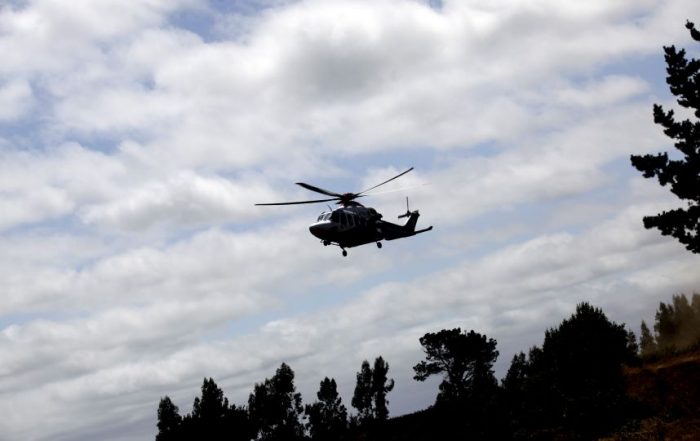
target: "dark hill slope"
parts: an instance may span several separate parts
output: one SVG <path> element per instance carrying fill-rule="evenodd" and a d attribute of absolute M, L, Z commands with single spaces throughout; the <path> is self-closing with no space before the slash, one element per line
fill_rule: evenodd
<path fill-rule="evenodd" d="M 639 367 L 625 369 L 628 396 L 641 403 L 648 416 L 639 423 L 625 432 L 621 432 L 609 439 L 618 441 L 627 440 L 700 440 L 700 350 L 668 357 L 654 362 L 646 363 Z"/>

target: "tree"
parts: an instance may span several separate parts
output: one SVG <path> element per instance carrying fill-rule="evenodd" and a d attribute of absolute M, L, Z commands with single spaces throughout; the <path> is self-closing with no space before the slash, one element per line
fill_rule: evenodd
<path fill-rule="evenodd" d="M 252 423 L 259 438 L 266 441 L 277 440 L 289 441 L 303 438 L 303 427 L 298 419 L 304 411 L 301 402 L 301 394 L 296 392 L 294 384 L 294 371 L 283 362 L 272 378 L 254 386 L 254 392 L 249 396 L 248 409 Z"/>
<path fill-rule="evenodd" d="M 485 396 L 497 386 L 492 367 L 498 356 L 495 340 L 474 332 L 463 333 L 460 328 L 449 330 L 442 330 L 436 333 L 427 333 L 419 340 L 426 355 L 426 360 L 422 361 L 413 367 L 415 373 L 414 380 L 423 381 L 433 375 L 443 375 L 443 380 L 439 387 L 438 402 L 460 401 Z"/>
<path fill-rule="evenodd" d="M 373 367 L 371 389 L 375 412 L 374 416 L 377 421 L 385 421 L 389 415 L 387 395 L 394 388 L 394 380 L 387 378 L 389 367 L 389 363 L 388 365 L 381 356 L 375 359 L 374 368 Z"/>
<path fill-rule="evenodd" d="M 560 439 L 595 439 L 603 433 L 622 423 L 629 415 L 631 408 L 625 393 L 625 385 L 622 370 L 623 365 L 637 360 L 635 345 L 631 344 L 630 335 L 623 325 L 610 321 L 601 310 L 586 303 L 580 303 L 571 317 L 562 321 L 560 325 L 546 331 L 543 346 L 531 348 L 527 359 L 522 353 L 515 356 L 503 383 L 510 429 L 515 439 L 551 439 L 551 431 L 554 427 L 559 432 L 570 432 L 562 435 Z"/>
<path fill-rule="evenodd" d="M 368 361 L 364 360 L 361 365 L 361 369 L 356 375 L 356 385 L 354 391 L 353 397 L 350 404 L 358 411 L 357 420 L 360 425 L 364 425 L 372 419 L 374 412 L 372 401 L 372 370 Z"/>
<path fill-rule="evenodd" d="M 228 400 L 221 389 L 212 378 L 204 378 L 201 390 L 201 397 L 195 397 L 192 412 L 184 417 L 182 423 L 182 439 L 233 440 L 245 440 L 250 439 L 251 433 L 247 411 L 243 408 L 238 408 L 234 405 L 229 406 Z"/>
<path fill-rule="evenodd" d="M 534 439 L 538 437 L 532 435 L 536 432 L 535 428 L 539 425 L 544 426 L 549 425 L 548 414 L 545 410 L 549 399 L 547 387 L 548 381 L 544 372 L 542 361 L 542 349 L 536 346 L 531 348 L 527 356 L 524 352 L 517 353 L 512 359 L 510 366 L 505 377 L 502 381 L 504 422 L 513 439 Z"/>
<path fill-rule="evenodd" d="M 700 342 L 700 295 L 694 294 L 691 303 L 684 294 L 673 296 L 671 305 L 661 302 L 655 316 L 655 322 L 654 326 L 656 345 L 658 350 L 666 352 L 680 351 Z"/>
<path fill-rule="evenodd" d="M 577 305 L 576 312 L 557 327 L 546 331 L 541 355 L 532 368 L 539 371 L 540 379 L 537 386 L 545 389 L 542 395 L 547 398 L 548 411 L 553 419 L 578 432 L 592 435 L 606 430 L 618 424 L 624 417 L 626 412 L 625 385 L 622 373 L 623 364 L 636 360 L 636 355 L 628 342 L 628 334 L 624 325 L 609 321 L 602 310 L 587 303 Z"/>
<path fill-rule="evenodd" d="M 671 351 L 674 347 L 674 342 L 677 332 L 677 323 L 672 305 L 666 305 L 665 303 L 661 302 L 655 316 L 655 322 L 654 326 L 657 348 L 662 351 Z"/>
<path fill-rule="evenodd" d="M 653 108 L 654 122 L 663 126 L 665 134 L 675 141 L 675 146 L 682 154 L 682 159 L 670 159 L 666 152 L 653 155 L 631 155 L 631 161 L 633 166 L 643 173 L 644 178 L 657 177 L 661 187 L 670 184 L 670 191 L 683 200 L 687 200 L 687 207 L 663 212 L 654 216 L 649 216 L 642 218 L 646 229 L 657 228 L 664 235 L 670 235 L 686 246 L 692 253 L 700 253 L 700 121 L 692 122 L 688 119 L 681 121 L 675 121 L 673 110 L 665 111 L 662 106 L 655 104 Z M 688 62 L 684 48 L 678 51 L 673 45 L 664 47 L 668 75 L 666 80 L 672 94 L 676 96 L 679 105 L 693 110 L 696 118 L 700 118 L 700 60 L 692 59 Z M 700 33 L 690 21 L 686 25 L 695 41 L 700 41 Z"/>
<path fill-rule="evenodd" d="M 627 336 L 628 354 L 634 354 L 634 357 L 629 360 L 630 364 L 638 364 L 640 360 L 638 356 L 640 350 L 635 333 L 631 330 L 627 330 Z"/>
<path fill-rule="evenodd" d="M 527 376 L 527 372 L 529 365 L 528 361 L 524 352 L 520 352 L 512 357 L 510 366 L 502 382 L 502 387 L 508 394 L 514 398 L 520 396 Z M 514 402 L 514 399 L 509 400 Z"/>
<path fill-rule="evenodd" d="M 374 368 L 371 368 L 368 361 L 364 360 L 361 366 L 361 370 L 356 375 L 357 380 L 356 385 L 351 403 L 354 408 L 358 410 L 357 421 L 360 425 L 367 425 L 368 423 L 384 421 L 388 418 L 388 401 L 385 396 L 394 388 L 394 380 L 387 377 L 389 366 L 381 356 L 375 359 Z"/>
<path fill-rule="evenodd" d="M 309 419 L 308 428 L 312 441 L 323 441 L 338 440 L 347 428 L 347 408 L 342 404 L 342 400 L 337 391 L 337 386 L 335 380 L 326 378 L 320 384 L 320 388 L 317 394 L 318 401 L 310 405 L 307 405 L 305 411 Z"/>
<path fill-rule="evenodd" d="M 158 420 L 157 426 L 159 431 L 156 437 L 156 441 L 173 441 L 181 439 L 180 432 L 182 419 L 179 413 L 179 409 L 171 400 L 168 396 L 166 396 L 160 400 L 157 412 Z"/>
<path fill-rule="evenodd" d="M 655 353 L 657 349 L 655 339 L 644 320 L 642 320 L 640 330 L 640 355 L 643 357 L 647 357 Z"/>
<path fill-rule="evenodd" d="M 201 399 L 196 397 L 193 404 L 192 417 L 203 422 L 205 424 L 210 426 L 219 424 L 224 418 L 228 409 L 228 400 L 224 395 L 222 390 L 218 386 L 212 378 L 204 378 L 201 390 Z"/>

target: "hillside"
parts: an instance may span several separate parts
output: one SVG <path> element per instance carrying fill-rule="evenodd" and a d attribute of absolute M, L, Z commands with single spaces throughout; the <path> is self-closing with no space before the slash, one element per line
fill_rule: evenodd
<path fill-rule="evenodd" d="M 617 441 L 628 440 L 700 440 L 700 349 L 692 352 L 676 355 L 645 364 L 640 367 L 626 368 L 625 372 L 628 395 L 642 404 L 647 417 L 637 424 L 609 439 Z"/>

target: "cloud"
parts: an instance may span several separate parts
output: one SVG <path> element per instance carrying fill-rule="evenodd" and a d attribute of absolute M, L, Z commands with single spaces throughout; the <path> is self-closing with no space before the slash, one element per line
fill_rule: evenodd
<path fill-rule="evenodd" d="M 473 8 L 462 11 L 450 3 L 441 13 L 415 2 L 383 2 L 376 4 L 338 2 L 331 4 L 314 2 L 293 4 L 269 11 L 246 40 L 207 44 L 188 31 L 151 29 L 159 20 L 143 18 L 146 29 L 135 38 L 117 42 L 113 58 L 89 57 L 94 62 L 80 73 L 78 81 L 63 77 L 48 86 L 62 97 L 55 110 L 65 129 L 89 133 L 120 133 L 133 130 L 148 141 L 149 154 L 176 164 L 201 164 L 237 167 L 274 160 L 290 147 L 303 154 L 310 144 L 323 144 L 327 155 L 339 152 L 386 150 L 404 145 L 434 145 L 438 147 L 468 147 L 480 142 L 513 140 L 536 121 L 514 92 L 551 79 L 571 68 L 578 46 L 568 37 L 521 43 L 528 38 L 542 38 L 532 23 L 549 20 L 557 33 L 576 31 L 583 38 L 600 38 L 600 33 L 578 27 L 567 27 L 567 20 L 582 20 L 577 11 L 561 11 L 562 20 L 552 22 L 543 10 L 528 11 L 512 10 L 506 16 L 528 25 L 515 41 L 506 29 L 514 24 L 500 18 L 500 9 L 486 12 Z M 601 6 L 594 14 L 599 26 L 625 33 L 643 49 L 649 43 L 643 29 L 620 29 L 609 22 L 617 16 Z M 495 23 L 479 32 L 477 23 L 482 21 Z M 643 6 L 638 13 L 651 14 L 650 5 Z M 610 57 L 615 54 L 597 52 L 597 57 Z M 608 36 L 609 41 L 622 40 L 616 36 Z M 597 39 L 590 47 L 602 47 Z M 619 90 L 613 83 L 607 90 Z M 504 81 L 502 77 L 520 72 Z M 507 49 L 509 56 L 498 55 Z"/>
<path fill-rule="evenodd" d="M 271 1 L 228 4 L 153 0 L 138 3 L 19 1 L 0 9 L 0 51 L 6 54 L 0 69 L 0 124 L 9 129 L 0 141 L 0 280 L 4 289 L 0 313 L 0 428 L 9 439 L 130 439 L 153 435 L 156 401 L 167 393 L 185 413 L 204 376 L 213 376 L 235 403 L 244 403 L 254 383 L 272 375 L 283 360 L 292 366 L 305 399 L 311 401 L 323 376 L 336 377 L 347 406 L 361 361 L 383 354 L 398 385 L 390 397 L 392 415 L 424 408 L 433 401 L 437 385 L 413 382 L 411 367 L 423 357 L 417 340 L 423 333 L 450 327 L 472 328 L 499 340 L 501 374 L 513 353 L 541 342 L 543 330 L 569 315 L 582 299 L 600 306 L 615 320 L 634 325 L 668 295 L 697 287 L 696 259 L 675 242 L 641 226 L 641 217 L 674 204 L 666 190 L 636 175 L 627 162 L 629 154 L 656 151 L 670 144 L 650 118 L 654 91 L 663 85 L 660 45 L 688 42 L 684 23 L 694 1 L 507 2 L 444 1 L 431 8 L 426 1 Z M 317 242 L 306 230 L 318 211 L 313 207 L 254 207 L 252 203 L 304 199 L 310 195 L 292 183 L 302 181 L 337 190 L 367 188 L 413 165 L 415 171 L 378 190 L 399 191 L 364 199 L 390 219 L 405 210 L 405 195 L 421 213 L 420 225 L 436 225 L 430 233 L 376 247 L 354 247 L 347 258 Z M 630 71 L 653 63 L 659 70 Z"/>
<path fill-rule="evenodd" d="M 67 143 L 49 152 L 15 150 L 10 148 L 0 154 L 0 204 L 3 208 L 3 216 L 0 222 L 0 230 L 54 219 L 71 214 L 80 204 L 107 195 L 116 188 L 112 180 L 123 172 L 123 164 L 101 153 L 86 149 L 74 143 Z"/>
<path fill-rule="evenodd" d="M 20 80 L 16 80 L 4 84 L 0 84 L 0 122 L 7 121 L 12 121 L 20 118 L 28 112 L 33 102 L 33 94 L 30 86 L 26 81 Z"/>
<path fill-rule="evenodd" d="M 616 75 L 606 77 L 599 83 L 588 85 L 583 88 L 568 88 L 557 92 L 558 100 L 567 105 L 579 106 L 589 108 L 594 106 L 601 107 L 615 103 L 632 96 L 637 96 L 648 90 L 648 84 L 643 80 L 639 78 L 633 78 Z"/>
<path fill-rule="evenodd" d="M 130 229 L 142 229 L 164 222 L 185 225 L 219 222 L 239 222 L 255 217 L 260 211 L 254 207 L 255 201 L 271 199 L 272 191 L 265 189 L 255 190 L 251 186 L 214 177 L 206 178 L 187 172 L 182 172 L 162 183 L 149 183 L 116 201 L 86 208 L 82 217 L 88 224 L 105 224 Z"/>
<path fill-rule="evenodd" d="M 109 0 L 96 3 L 80 0 L 66 4 L 57 0 L 22 2 L 19 6 L 7 6 L 0 11 L 0 23 L 4 31 L 0 43 L 0 48 L 9 49 L 2 51 L 7 54 L 0 72 L 11 72 L 34 75 L 41 73 L 64 73 L 80 66 L 85 62 L 105 61 L 97 44 L 108 45 L 130 37 L 136 31 L 145 27 L 164 25 L 169 13 L 193 3 L 187 0 L 177 1 L 148 0 L 139 4 L 123 5 L 116 1 Z"/>
<path fill-rule="evenodd" d="M 48 218 L 53 218 L 69 213 L 73 206 L 66 196 L 63 190 L 59 188 L 45 187 L 33 190 L 31 195 L 4 194 L 0 199 L 0 209 L 4 213 L 0 222 L 0 229 L 8 228 L 15 225 L 25 223 L 29 223 Z"/>

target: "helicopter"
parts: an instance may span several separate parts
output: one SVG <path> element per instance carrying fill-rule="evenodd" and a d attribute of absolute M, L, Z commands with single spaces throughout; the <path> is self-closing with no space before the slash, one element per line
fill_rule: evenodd
<path fill-rule="evenodd" d="M 374 242 L 378 248 L 382 248 L 382 240 L 389 241 L 412 236 L 432 230 L 432 226 L 419 230 L 415 229 L 419 215 L 418 210 L 410 211 L 407 198 L 407 209 L 406 213 L 399 215 L 398 219 L 409 218 L 403 226 L 382 220 L 382 215 L 373 208 L 364 206 L 354 199 L 367 196 L 366 193 L 398 178 L 413 170 L 412 167 L 391 178 L 358 193 L 338 193 L 301 182 L 295 183 L 305 189 L 332 197 L 325 199 L 289 202 L 267 203 L 259 203 L 254 205 L 259 206 L 292 205 L 334 202 L 341 207 L 333 209 L 329 206 L 329 211 L 323 211 L 309 227 L 310 233 L 319 239 L 324 246 L 335 245 L 341 248 L 343 256 L 347 256 L 347 248 L 354 247 Z"/>

